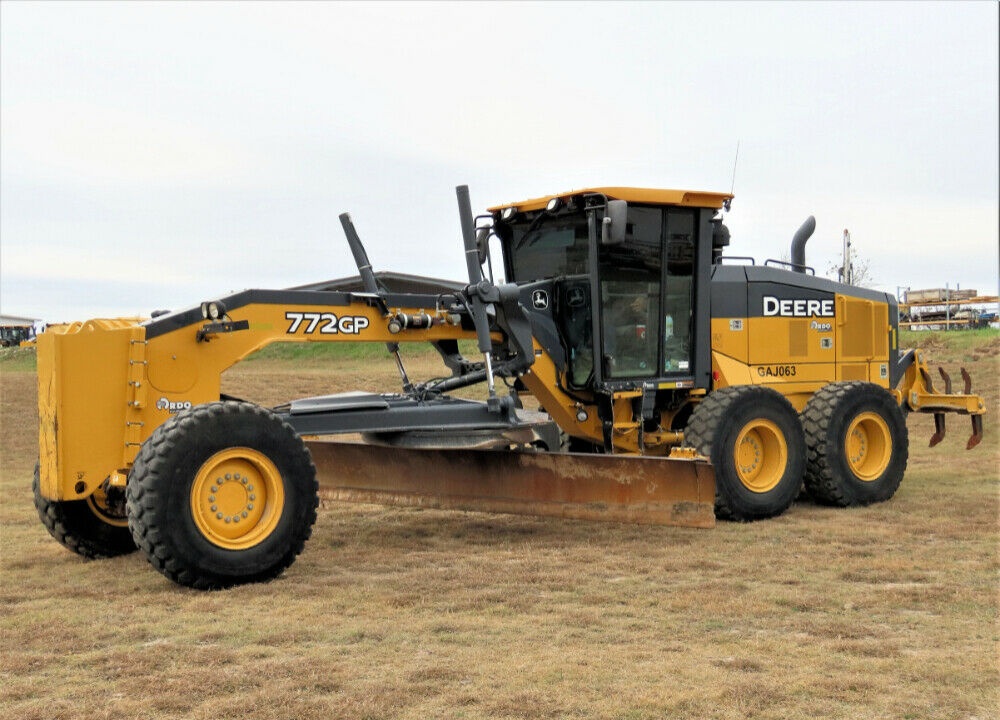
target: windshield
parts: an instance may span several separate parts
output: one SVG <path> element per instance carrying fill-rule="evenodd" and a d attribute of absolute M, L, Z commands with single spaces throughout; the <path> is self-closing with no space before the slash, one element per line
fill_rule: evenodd
<path fill-rule="evenodd" d="M 569 275 L 587 274 L 588 270 L 588 226 L 586 216 L 581 213 L 572 215 L 555 217 L 543 214 L 530 223 L 520 223 L 512 226 L 511 249 L 510 260 L 514 282 L 526 282 Z"/>

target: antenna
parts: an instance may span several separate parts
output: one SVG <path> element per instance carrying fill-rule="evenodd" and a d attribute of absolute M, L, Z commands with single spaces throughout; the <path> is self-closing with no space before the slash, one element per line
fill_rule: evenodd
<path fill-rule="evenodd" d="M 736 172 L 739 154 L 740 140 L 738 139 L 733 169 L 730 195 L 734 194 Z M 730 210 L 731 202 L 731 198 L 724 201 L 724 207 L 727 212 Z"/>

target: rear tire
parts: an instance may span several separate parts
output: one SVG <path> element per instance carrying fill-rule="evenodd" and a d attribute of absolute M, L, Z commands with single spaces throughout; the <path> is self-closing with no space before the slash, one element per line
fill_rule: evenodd
<path fill-rule="evenodd" d="M 246 402 L 223 401 L 201 405 L 177 415 L 159 427 L 141 447 L 127 487 L 129 525 L 135 541 L 155 568 L 179 584 L 201 589 L 210 589 L 273 579 L 291 565 L 302 550 L 315 521 L 319 494 L 315 467 L 306 446 L 290 426 L 268 410 Z"/>
<path fill-rule="evenodd" d="M 715 513 L 721 518 L 743 521 L 761 519 L 780 515 L 793 503 L 801 488 L 805 463 L 805 441 L 798 415 L 787 399 L 772 389 L 760 386 L 740 386 L 720 389 L 709 394 L 694 410 L 685 431 L 685 441 L 710 458 L 715 470 L 716 482 Z"/>
<path fill-rule="evenodd" d="M 893 396 L 882 387 L 866 382 L 839 382 L 824 386 L 808 402 L 802 415 L 807 445 L 806 487 L 812 497 L 823 504 L 842 506 L 865 505 L 890 499 L 899 487 L 908 461 L 908 434 L 903 413 Z"/>
<path fill-rule="evenodd" d="M 53 538 L 68 549 L 86 558 L 107 558 L 135 552 L 136 546 L 129 531 L 124 510 L 124 499 L 115 496 L 123 491 L 119 489 L 109 490 L 111 498 L 102 491 L 95 492 L 94 496 L 83 500 L 51 501 L 40 494 L 40 469 L 36 463 L 32 486 L 35 507 L 43 524 Z"/>

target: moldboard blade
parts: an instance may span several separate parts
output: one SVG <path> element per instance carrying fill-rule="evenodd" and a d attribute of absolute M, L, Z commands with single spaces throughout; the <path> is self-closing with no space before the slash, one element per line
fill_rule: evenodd
<path fill-rule="evenodd" d="M 709 528 L 715 525 L 714 507 L 715 489 L 714 473 L 710 463 L 702 459 L 653 458 L 633 456 L 475 450 L 388 448 L 372 445 L 314 440 L 307 442 L 317 468 L 321 494 L 329 499 L 368 503 L 549 516 L 576 519 Z"/>

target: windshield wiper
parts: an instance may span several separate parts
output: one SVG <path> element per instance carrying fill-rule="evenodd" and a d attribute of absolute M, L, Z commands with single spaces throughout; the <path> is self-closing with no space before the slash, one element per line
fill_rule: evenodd
<path fill-rule="evenodd" d="M 544 235 L 538 231 L 538 227 L 543 220 L 548 217 L 548 211 L 542 211 L 531 223 L 518 243 L 515 249 L 520 249 L 524 247 L 533 245 Z"/>

